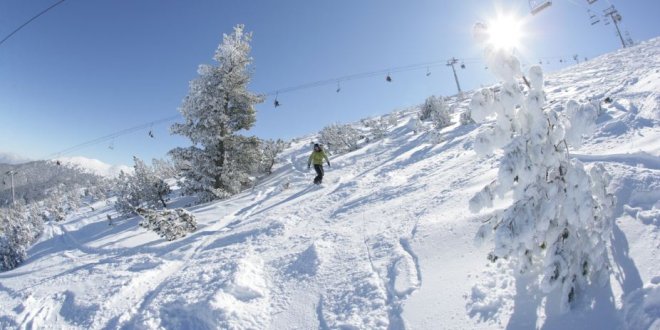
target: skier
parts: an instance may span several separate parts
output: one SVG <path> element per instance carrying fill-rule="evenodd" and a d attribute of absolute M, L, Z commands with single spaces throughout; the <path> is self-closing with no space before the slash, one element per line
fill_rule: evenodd
<path fill-rule="evenodd" d="M 313 163 L 315 171 L 316 171 L 317 175 L 314 179 L 314 184 L 321 185 L 324 173 L 323 165 L 323 159 L 327 160 L 326 161 L 328 166 L 330 166 L 329 160 L 327 156 L 318 143 L 314 144 L 314 149 L 310 156 L 308 160 L 308 170 Z"/>

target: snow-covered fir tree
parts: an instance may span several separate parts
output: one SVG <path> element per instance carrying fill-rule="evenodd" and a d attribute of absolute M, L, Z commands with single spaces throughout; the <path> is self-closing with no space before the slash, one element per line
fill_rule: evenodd
<path fill-rule="evenodd" d="M 332 124 L 325 127 L 320 131 L 319 140 L 325 147 L 328 152 L 335 154 L 339 154 L 353 151 L 358 149 L 361 136 L 360 132 L 352 126 L 348 124 Z"/>
<path fill-rule="evenodd" d="M 283 150 L 289 146 L 290 144 L 280 139 L 276 140 L 268 140 L 262 141 L 261 145 L 262 153 L 262 158 L 261 162 L 262 166 L 262 171 L 268 175 L 272 174 L 272 169 L 276 161 L 278 156 Z"/>
<path fill-rule="evenodd" d="M 501 91 L 497 93 L 485 88 L 474 95 L 471 104 L 473 118 L 479 123 L 494 115 L 494 122 L 477 136 L 474 150 L 481 154 L 487 154 L 498 148 L 503 150 L 497 179 L 485 187 L 470 200 L 470 209 L 475 212 L 491 206 L 495 197 L 502 197 L 509 192 L 513 193 L 513 204 L 505 210 L 498 212 L 482 225 L 477 235 L 480 240 L 494 233 L 494 248 L 490 259 L 505 258 L 512 260 L 518 273 L 533 272 L 540 277 L 540 288 L 547 293 L 558 288 L 562 293 L 561 308 L 566 311 L 587 285 L 607 281 L 609 268 L 607 248 L 612 226 L 610 213 L 615 198 L 605 190 L 610 178 L 600 164 L 587 169 L 580 161 L 569 158 L 568 144 L 576 141 L 595 117 L 588 107 L 581 107 L 571 102 L 567 107 L 569 118 L 562 118 L 559 113 L 545 107 L 542 69 L 538 66 L 532 66 L 523 78 L 518 59 L 509 52 L 485 46 L 485 56 L 488 67 L 501 81 Z M 478 38 L 483 40 L 483 26 L 476 26 L 475 31 Z M 521 77 L 528 89 L 525 94 L 519 82 Z"/>
<path fill-rule="evenodd" d="M 201 201 L 208 201 L 219 198 L 224 198 L 240 191 L 245 186 L 245 178 L 249 176 L 248 169 L 238 166 L 245 163 L 240 158 L 253 153 L 244 150 L 256 144 L 235 133 L 241 130 L 246 130 L 252 127 L 256 119 L 254 106 L 264 99 L 246 89 L 252 76 L 250 50 L 251 33 L 245 33 L 243 25 L 237 25 L 231 35 L 225 35 L 214 56 L 217 66 L 201 65 L 198 71 L 199 77 L 191 82 L 189 92 L 182 104 L 180 110 L 186 122 L 172 125 L 172 132 L 189 138 L 193 145 L 186 148 L 177 148 L 170 151 L 174 160 L 183 171 L 184 179 L 182 183 L 185 192 L 197 194 Z"/>

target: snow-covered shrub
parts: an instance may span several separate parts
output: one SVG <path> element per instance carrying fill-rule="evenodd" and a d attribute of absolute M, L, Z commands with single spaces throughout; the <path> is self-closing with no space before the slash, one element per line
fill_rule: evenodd
<path fill-rule="evenodd" d="M 388 133 L 389 121 L 386 117 L 382 117 L 378 119 L 366 119 L 361 122 L 369 131 L 371 140 L 379 140 L 385 137 Z"/>
<path fill-rule="evenodd" d="M 416 134 L 422 131 L 423 127 L 422 123 L 418 117 L 412 116 L 408 121 L 406 125 L 406 126 L 410 132 L 411 131 Z"/>
<path fill-rule="evenodd" d="M 475 94 L 471 104 L 473 117 L 477 122 L 494 115 L 495 123 L 479 134 L 475 143 L 475 151 L 484 155 L 500 147 L 503 152 L 497 179 L 485 187 L 470 200 L 470 208 L 474 213 L 491 206 L 494 198 L 513 192 L 513 205 L 484 222 L 477 235 L 480 239 L 494 233 L 493 259 L 506 258 L 512 261 L 518 273 L 534 272 L 540 277 L 540 288 L 547 293 L 559 288 L 562 293 L 561 308 L 565 311 L 586 286 L 594 282 L 603 283 L 608 277 L 609 266 L 606 246 L 612 229 L 611 210 L 615 198 L 605 190 L 610 180 L 602 165 L 595 165 L 588 171 L 580 161 L 568 158 L 567 123 L 553 110 L 544 108 L 543 75 L 540 66 L 531 67 L 526 77 L 530 88 L 525 96 L 516 80 L 521 76 L 520 63 L 508 52 L 487 47 L 485 53 L 488 66 L 502 81 L 501 93 L 495 94 L 487 88 Z M 584 128 L 586 124 L 582 123 L 572 128 Z"/>
<path fill-rule="evenodd" d="M 192 146 L 170 150 L 170 154 L 181 171 L 183 176 L 182 187 L 185 193 L 195 193 L 202 202 L 230 196 L 238 192 L 251 181 L 250 177 L 259 163 L 258 139 L 241 136 L 236 132 L 251 128 L 256 120 L 255 105 L 263 101 L 263 97 L 246 90 L 252 77 L 250 50 L 251 33 L 245 33 L 243 25 L 237 25 L 232 35 L 225 35 L 214 56 L 217 66 L 203 65 L 198 68 L 199 77 L 190 83 L 189 91 L 180 109 L 186 122 L 174 124 L 171 129 L 174 134 L 182 135 L 190 139 Z M 247 162 L 249 158 L 256 158 L 255 162 Z"/>
<path fill-rule="evenodd" d="M 167 196 L 171 191 L 169 185 L 162 179 L 157 176 L 153 168 L 146 165 L 143 161 L 134 156 L 134 174 L 128 174 L 122 171 L 116 179 L 116 186 L 117 198 L 115 204 L 115 208 L 119 213 L 127 215 L 135 214 L 135 209 L 141 206 L 153 208 L 158 207 L 167 207 L 166 200 Z"/>
<path fill-rule="evenodd" d="M 278 140 L 266 140 L 261 143 L 262 156 L 261 163 L 262 171 L 268 175 L 272 174 L 272 169 L 276 161 L 277 157 L 283 150 L 289 146 L 289 144 L 279 138 Z"/>
<path fill-rule="evenodd" d="M 144 219 L 139 225 L 153 231 L 166 240 L 171 241 L 181 237 L 185 237 L 188 233 L 193 232 L 197 229 L 196 222 L 193 214 L 181 208 L 170 210 L 154 210 L 139 208 L 135 211 Z"/>
<path fill-rule="evenodd" d="M 171 191 L 169 185 L 157 175 L 153 168 L 146 165 L 143 161 L 136 157 L 134 157 L 134 170 L 133 177 L 135 181 L 135 187 L 142 203 L 146 204 L 149 207 L 162 206 L 163 208 L 167 207 L 165 200 L 167 196 Z"/>
<path fill-rule="evenodd" d="M 121 171 L 115 181 L 115 189 L 117 196 L 114 206 L 118 213 L 127 215 L 134 214 L 137 207 L 139 207 L 141 200 L 140 201 L 139 191 L 135 183 L 131 174 Z"/>
<path fill-rule="evenodd" d="M 43 231 L 43 221 L 38 211 L 34 206 L 29 209 L 22 205 L 18 204 L 12 207 L 0 209 L 0 270 L 9 270 L 17 267 L 26 259 L 29 246 L 36 241 Z"/>
<path fill-rule="evenodd" d="M 450 117 L 449 110 L 445 103 L 441 97 L 437 97 L 432 95 L 426 99 L 424 104 L 419 115 L 419 119 L 423 121 L 431 121 L 434 125 L 436 129 L 439 129 L 448 126 L 450 123 Z"/>
<path fill-rule="evenodd" d="M 399 121 L 399 114 L 395 112 L 396 113 L 392 113 L 388 118 L 388 124 L 391 126 L 397 126 Z"/>
<path fill-rule="evenodd" d="M 471 112 L 470 109 L 466 109 L 465 111 L 460 114 L 460 125 L 464 126 L 467 125 L 474 124 L 475 122 L 472 118 Z"/>
<path fill-rule="evenodd" d="M 326 148 L 330 152 L 334 154 L 339 154 L 353 151 L 358 149 L 359 147 L 358 143 L 360 139 L 360 132 L 352 126 L 348 124 L 340 125 L 342 124 L 332 124 L 327 126 L 320 131 L 319 140 Z"/>
<path fill-rule="evenodd" d="M 598 115 L 597 109 L 590 103 L 585 103 L 581 104 L 573 100 L 569 100 L 565 107 L 566 116 L 570 119 L 565 122 L 566 130 L 566 141 L 571 145 L 578 148 L 582 143 L 582 139 L 583 135 L 591 135 L 596 128 L 595 121 Z"/>
<path fill-rule="evenodd" d="M 177 174 L 177 169 L 173 161 L 167 159 L 163 159 L 153 158 L 152 161 L 152 166 L 155 174 L 160 178 L 164 179 L 171 178 L 175 177 L 178 173 Z"/>

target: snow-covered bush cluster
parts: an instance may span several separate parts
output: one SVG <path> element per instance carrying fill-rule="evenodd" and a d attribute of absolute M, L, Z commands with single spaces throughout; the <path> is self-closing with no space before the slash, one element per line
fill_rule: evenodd
<path fill-rule="evenodd" d="M 383 138 L 387 135 L 390 124 L 390 120 L 385 117 L 381 117 L 377 119 L 365 119 L 361 121 L 364 126 L 369 130 L 369 134 L 370 140 L 374 141 L 379 140 Z"/>
<path fill-rule="evenodd" d="M 451 123 L 449 110 L 447 106 L 441 97 L 437 97 L 432 95 L 426 99 L 424 104 L 423 104 L 418 118 L 422 121 L 431 121 L 436 129 L 440 129 L 447 126 Z"/>
<path fill-rule="evenodd" d="M 359 142 L 362 137 L 359 130 L 348 124 L 332 124 L 325 127 L 319 132 L 319 141 L 325 146 L 326 150 L 333 154 L 341 154 L 357 150 L 359 147 Z"/>
<path fill-rule="evenodd" d="M 40 236 L 43 230 L 43 222 L 35 205 L 28 207 L 18 204 L 10 208 L 0 208 L 0 270 L 7 270 L 15 268 L 26 259 L 29 246 Z"/>
<path fill-rule="evenodd" d="M 290 145 L 290 144 L 280 139 L 275 140 L 268 140 L 262 141 L 261 146 L 262 155 L 261 164 L 261 171 L 268 175 L 272 174 L 272 170 L 275 163 L 279 154 L 286 148 Z"/>
<path fill-rule="evenodd" d="M 139 208 L 135 211 L 144 219 L 139 225 L 153 231 L 166 240 L 171 241 L 181 237 L 185 237 L 188 233 L 193 232 L 197 229 L 197 224 L 193 214 L 181 208 L 177 208 L 172 210 L 152 210 Z"/>
<path fill-rule="evenodd" d="M 561 307 L 565 311 L 585 287 L 593 282 L 602 283 L 607 280 L 609 268 L 607 246 L 612 226 L 611 211 L 615 198 L 606 191 L 610 178 L 602 166 L 596 165 L 587 170 L 581 162 L 569 158 L 568 143 L 575 143 L 594 118 L 590 108 L 569 103 L 567 111 L 571 118 L 562 118 L 556 111 L 545 108 L 542 69 L 537 66 L 531 67 L 524 80 L 528 88 L 525 94 L 518 80 L 522 75 L 519 60 L 508 52 L 486 46 L 485 55 L 488 67 L 503 82 L 499 94 L 485 88 L 475 94 L 471 102 L 472 116 L 478 123 L 494 116 L 494 122 L 477 136 L 474 149 L 478 154 L 489 154 L 496 148 L 503 151 L 497 179 L 485 187 L 470 200 L 470 208 L 474 213 L 492 205 L 493 200 L 512 191 L 513 201 L 511 206 L 495 215 L 482 225 L 477 236 L 481 239 L 494 234 L 494 250 L 491 255 L 492 259 L 505 258 L 512 260 L 517 273 L 534 272 L 540 276 L 540 288 L 547 293 L 559 288 L 562 293 Z M 485 32 L 478 26 L 474 28 L 478 38 Z"/>
<path fill-rule="evenodd" d="M 209 201 L 220 198 L 225 198 L 240 191 L 252 183 L 252 175 L 259 165 L 260 161 L 259 140 L 254 137 L 246 137 L 236 133 L 251 128 L 256 120 L 255 105 L 262 102 L 263 98 L 246 90 L 252 76 L 250 50 L 251 33 L 245 33 L 243 25 L 237 25 L 231 35 L 225 35 L 214 56 L 217 66 L 203 65 L 198 68 L 199 77 L 190 83 L 189 91 L 180 109 L 186 122 L 174 124 L 171 129 L 173 133 L 185 136 L 192 142 L 192 146 L 174 149 L 169 152 L 183 175 L 182 187 L 185 193 L 196 194 L 201 201 Z"/>
<path fill-rule="evenodd" d="M 115 208 L 119 213 L 127 215 L 131 214 L 135 214 L 137 208 L 142 206 L 152 208 L 163 207 L 167 207 L 166 200 L 168 195 L 171 191 L 169 185 L 156 173 L 155 169 L 146 165 L 143 161 L 134 156 L 134 174 L 128 174 L 122 171 L 116 180 L 116 185 L 115 185 L 117 197 L 115 204 Z"/>

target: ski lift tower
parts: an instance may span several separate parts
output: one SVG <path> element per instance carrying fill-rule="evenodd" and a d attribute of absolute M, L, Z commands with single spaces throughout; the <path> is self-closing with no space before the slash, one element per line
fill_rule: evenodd
<path fill-rule="evenodd" d="M 461 94 L 462 92 L 459 82 L 454 65 L 458 63 L 458 59 L 457 59 L 453 57 L 452 58 L 448 60 L 447 65 L 452 67 L 452 69 L 457 87 L 458 91 L 458 94 Z"/>
<path fill-rule="evenodd" d="M 618 10 L 616 10 L 614 6 L 610 6 L 610 7 L 604 10 L 604 15 L 610 17 L 616 28 L 617 34 L 619 37 L 623 47 L 624 48 L 628 47 L 622 36 L 618 23 L 622 20 L 622 16 L 619 14 Z"/>
<path fill-rule="evenodd" d="M 14 179 L 14 175 L 18 173 L 17 172 L 13 170 L 12 170 L 5 172 L 5 175 L 10 175 L 11 179 L 11 183 L 12 199 L 12 205 L 15 205 L 15 196 Z"/>

